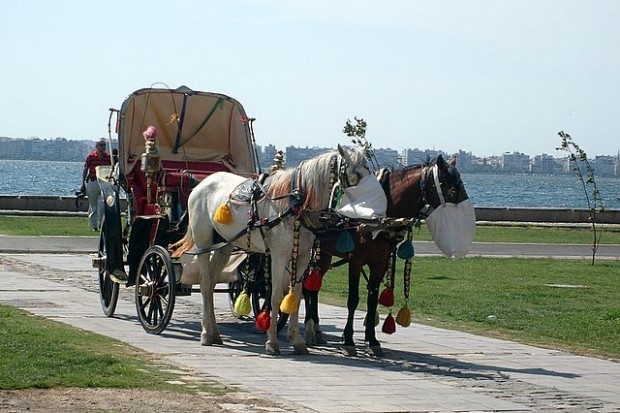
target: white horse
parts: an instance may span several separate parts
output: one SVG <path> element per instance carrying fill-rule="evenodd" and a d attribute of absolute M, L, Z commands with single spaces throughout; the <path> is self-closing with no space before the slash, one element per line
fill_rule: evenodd
<path fill-rule="evenodd" d="M 259 202 L 255 214 L 260 219 L 274 220 L 273 225 L 254 227 L 247 236 L 244 231 L 248 226 L 248 216 L 252 214 L 249 205 L 237 205 L 230 200 L 230 194 L 248 179 L 228 172 L 215 173 L 204 179 L 192 192 L 188 201 L 189 224 L 187 234 L 172 247 L 177 249 L 172 256 L 178 256 L 196 246 L 199 255 L 184 267 L 183 273 L 198 271 L 203 302 L 201 345 L 223 344 L 216 323 L 213 299 L 214 288 L 217 283 L 223 281 L 221 274 L 235 246 L 250 252 L 269 253 L 271 257 L 271 323 L 267 332 L 266 353 L 270 355 L 280 355 L 277 333 L 278 310 L 285 294 L 291 285 L 296 297 L 302 297 L 302 276 L 309 263 L 314 234 L 304 227 L 294 223 L 309 211 L 327 210 L 330 206 L 334 186 L 344 188 L 341 198 L 346 204 L 347 216 L 354 218 L 384 217 L 387 203 L 384 192 L 377 180 L 370 172 L 364 154 L 357 150 L 347 150 L 338 145 L 338 152 L 331 152 L 303 162 L 294 170 L 279 170 L 272 173 L 269 178 L 266 198 Z M 290 314 L 288 338 L 294 349 L 294 354 L 307 354 L 308 350 L 299 330 L 298 308 Z M 218 218 L 218 206 L 227 205 L 227 219 Z M 293 209 L 290 200 L 293 193 L 300 194 Z M 212 246 L 222 240 L 230 242 L 214 250 Z M 296 258 L 292 252 L 297 241 Z M 295 267 L 296 273 L 291 275 L 291 267 Z"/>

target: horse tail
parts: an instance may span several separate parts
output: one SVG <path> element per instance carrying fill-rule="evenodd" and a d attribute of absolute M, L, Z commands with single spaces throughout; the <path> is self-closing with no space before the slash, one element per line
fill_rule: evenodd
<path fill-rule="evenodd" d="M 189 229 L 182 239 L 171 245 L 170 245 L 169 249 L 174 252 L 170 255 L 174 258 L 177 258 L 187 251 L 192 248 L 195 244 L 192 233 Z"/>

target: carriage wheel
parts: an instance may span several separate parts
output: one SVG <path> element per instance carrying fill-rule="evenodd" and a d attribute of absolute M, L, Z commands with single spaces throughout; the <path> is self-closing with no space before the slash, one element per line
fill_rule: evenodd
<path fill-rule="evenodd" d="M 151 334 L 160 334 L 168 325 L 174 308 L 176 280 L 171 257 L 166 249 L 157 245 L 148 248 L 141 259 L 138 270 L 138 279 L 136 283 L 135 298 L 137 313 L 144 330 Z"/>
<path fill-rule="evenodd" d="M 98 253 L 99 263 L 98 274 L 100 298 L 101 305 L 104 313 L 107 317 L 111 317 L 114 315 L 118 300 L 120 287 L 118 283 L 114 282 L 106 268 L 105 261 L 107 254 L 105 244 L 105 226 L 102 225 L 100 236 Z"/>

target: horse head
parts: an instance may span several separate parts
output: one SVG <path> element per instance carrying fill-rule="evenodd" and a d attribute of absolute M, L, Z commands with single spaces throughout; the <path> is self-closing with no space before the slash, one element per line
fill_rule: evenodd
<path fill-rule="evenodd" d="M 344 161 L 340 169 L 338 180 L 338 184 L 341 192 L 338 205 L 335 208 L 337 212 L 350 218 L 365 219 L 374 219 L 386 217 L 387 202 L 387 198 L 376 176 L 370 170 L 366 156 L 363 151 L 356 149 L 348 151 L 338 144 L 338 150 L 340 155 Z"/>
<path fill-rule="evenodd" d="M 387 198 L 375 175 L 371 173 L 366 157 L 359 149 L 347 149 L 338 144 L 338 152 L 327 154 L 318 158 L 314 161 L 303 162 L 299 167 L 299 173 L 302 188 L 307 192 L 312 203 L 308 208 L 318 210 L 332 208 L 341 214 L 350 218 L 362 218 L 371 219 L 385 217 L 387 205 Z"/>
<path fill-rule="evenodd" d="M 432 210 L 426 221 L 434 241 L 445 256 L 458 258 L 466 255 L 470 248 L 475 234 L 475 211 L 466 191 L 459 172 L 456 167 L 456 157 L 446 162 L 440 154 L 430 169 L 430 176 L 425 180 L 429 183 L 425 186 L 425 196 Z"/>

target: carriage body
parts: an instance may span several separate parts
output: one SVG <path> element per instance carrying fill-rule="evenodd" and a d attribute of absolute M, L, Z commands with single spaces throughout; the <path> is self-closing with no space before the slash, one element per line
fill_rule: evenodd
<path fill-rule="evenodd" d="M 165 329 L 173 310 L 175 296 L 192 293 L 191 284 L 181 284 L 181 264 L 171 258 L 167 246 L 181 238 L 185 230 L 183 219 L 192 187 L 207 176 L 220 170 L 251 177 L 260 173 L 251 122 L 239 101 L 223 94 L 197 91 L 182 86 L 176 89 L 148 88 L 135 91 L 124 100 L 120 110 L 110 109 L 110 125 L 116 113 L 116 129 L 119 145 L 118 161 L 113 173 L 99 179 L 105 202 L 105 218 L 101 229 L 99 254 L 92 264 L 98 268 L 101 304 L 105 314 L 111 317 L 114 313 L 120 285 L 135 286 L 138 315 L 145 330 L 151 333 L 160 333 Z M 143 132 L 153 125 L 156 129 L 156 136 L 149 140 Z M 238 283 L 231 282 L 231 300 L 238 291 Z M 126 196 L 127 210 L 122 212 L 120 198 Z"/>

